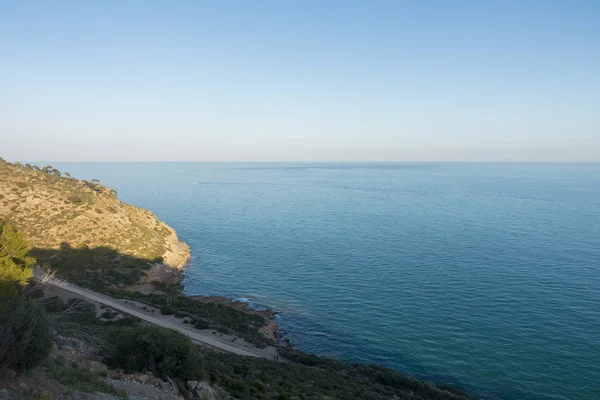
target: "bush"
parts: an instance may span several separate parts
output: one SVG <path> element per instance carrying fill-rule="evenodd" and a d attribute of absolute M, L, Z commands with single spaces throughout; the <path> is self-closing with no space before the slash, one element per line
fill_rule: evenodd
<path fill-rule="evenodd" d="M 33 299 L 24 297 L 16 297 L 7 302 L 0 310 L 0 365 L 6 365 L 18 371 L 22 371 L 37 365 L 47 357 L 52 347 L 53 337 L 51 326 L 51 320 L 44 310 Z"/>
<path fill-rule="evenodd" d="M 31 267 L 35 260 L 28 256 L 30 249 L 29 245 L 24 235 L 13 227 L 9 225 L 2 225 L 0 222 L 0 297 L 11 297 L 17 295 L 20 284 L 24 286 L 33 275 Z"/>
<path fill-rule="evenodd" d="M 208 329 L 210 328 L 210 324 L 206 321 L 202 319 L 199 319 L 195 321 L 195 328 L 198 329 Z"/>
<path fill-rule="evenodd" d="M 99 373 L 95 373 L 73 363 L 69 364 L 64 358 L 50 358 L 44 364 L 44 368 L 47 376 L 72 389 L 88 393 L 93 393 L 98 392 L 111 394 L 125 398 L 125 393 L 113 388 L 106 383 L 104 377 Z"/>
<path fill-rule="evenodd" d="M 172 315 L 176 314 L 177 310 L 173 307 L 169 306 L 165 306 L 161 308 L 161 314 L 166 315 Z"/>
<path fill-rule="evenodd" d="M 79 205 L 84 203 L 84 201 L 83 197 L 76 195 L 71 195 L 67 197 L 68 202 L 70 202 L 76 205 Z"/>
<path fill-rule="evenodd" d="M 106 362 L 112 367 L 120 367 L 127 373 L 138 371 L 149 371 L 164 377 L 168 376 L 185 380 L 200 380 L 204 374 L 204 359 L 195 345 L 183 335 L 175 331 L 155 326 L 139 326 L 135 327 L 117 328 L 108 332 L 105 351 L 106 355 Z"/>

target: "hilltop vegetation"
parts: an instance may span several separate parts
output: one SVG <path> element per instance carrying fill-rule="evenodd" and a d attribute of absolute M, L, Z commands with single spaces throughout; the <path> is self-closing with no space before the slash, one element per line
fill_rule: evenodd
<path fill-rule="evenodd" d="M 120 254 L 151 262 L 165 262 L 175 267 L 181 267 L 189 256 L 189 248 L 178 240 L 174 231 L 155 217 L 150 211 L 126 204 L 118 200 L 115 191 L 101 185 L 96 179 L 90 182 L 73 178 L 67 173 L 63 173 L 50 166 L 41 168 L 27 164 L 12 164 L 0 159 L 0 219 L 14 226 L 23 232 L 32 246 L 37 249 L 94 249 L 99 247 L 112 250 L 116 254 Z M 64 271 L 81 266 L 80 260 L 63 259 L 57 266 Z M 120 260 L 112 258 L 99 266 L 114 267 Z M 38 263 L 53 261 L 44 257 L 44 251 L 37 253 Z"/>

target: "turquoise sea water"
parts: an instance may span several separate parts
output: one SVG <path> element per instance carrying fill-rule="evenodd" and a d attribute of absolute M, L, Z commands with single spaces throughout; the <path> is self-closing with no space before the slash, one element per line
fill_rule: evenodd
<path fill-rule="evenodd" d="M 413 375 L 456 385 L 488 399 L 600 399 L 600 164 L 348 164 L 79 163 L 54 165 L 86 180 L 96 178 L 117 190 L 122 201 L 148 208 L 177 230 L 179 237 L 189 243 L 193 256 L 186 272 L 186 293 L 240 297 L 281 312 L 277 320 L 300 349 L 350 360 L 385 365 Z"/>

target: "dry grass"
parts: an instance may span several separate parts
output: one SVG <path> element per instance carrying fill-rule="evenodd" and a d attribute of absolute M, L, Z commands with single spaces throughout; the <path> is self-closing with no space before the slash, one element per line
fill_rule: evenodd
<path fill-rule="evenodd" d="M 161 222 L 150 211 L 126 204 L 117 199 L 115 192 L 97 183 L 84 181 L 68 177 L 62 177 L 55 173 L 37 170 L 32 167 L 8 163 L 0 160 L 0 218 L 13 225 L 25 233 L 33 248 L 58 249 L 64 242 L 72 248 L 88 248 L 103 247 L 113 249 L 119 253 L 150 260 L 162 258 L 169 249 L 167 237 L 173 233 L 167 225 Z M 38 260 L 44 262 L 48 262 L 52 264 L 52 260 Z"/>

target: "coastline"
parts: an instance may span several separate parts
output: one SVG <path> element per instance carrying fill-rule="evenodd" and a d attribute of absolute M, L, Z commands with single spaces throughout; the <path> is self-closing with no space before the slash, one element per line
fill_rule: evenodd
<path fill-rule="evenodd" d="M 175 230 L 160 220 L 149 210 L 127 204 L 117 199 L 115 192 L 94 182 L 80 181 L 20 166 L 9 167 L 16 186 L 24 190 L 10 190 L 8 204 L 13 200 L 32 207 L 20 209 L 11 208 L 9 216 L 14 217 L 16 209 L 34 244 L 33 254 L 39 262 L 49 260 L 48 268 L 54 265 L 60 279 L 54 283 L 61 297 L 70 300 L 74 294 L 94 303 L 93 323 L 122 324 L 123 328 L 145 321 L 160 327 L 176 330 L 193 342 L 204 343 L 217 365 L 210 365 L 212 374 L 233 393 L 252 389 L 277 393 L 279 388 L 269 389 L 268 384 L 280 381 L 282 375 L 297 377 L 284 391 L 296 390 L 300 393 L 353 393 L 354 387 L 366 393 L 377 393 L 389 399 L 388 393 L 412 393 L 415 387 L 438 398 L 449 398 L 447 388 L 413 378 L 393 370 L 359 363 L 348 363 L 300 351 L 287 340 L 282 340 L 273 310 L 256 309 L 242 300 L 221 296 L 187 296 L 182 293 L 185 268 L 191 256 L 190 246 L 179 239 Z M 60 205 L 64 211 L 51 209 L 48 213 L 32 212 L 34 203 L 26 190 L 33 190 L 45 199 L 45 208 Z M 35 224 L 55 216 L 46 223 L 52 234 L 43 236 L 44 242 L 36 236 Z M 307 386 L 300 377 L 308 377 L 312 384 Z M 264 371 L 249 380 L 253 371 Z M 30 222 L 31 215 L 38 219 Z M 34 178 L 42 179 L 42 185 Z"/>
<path fill-rule="evenodd" d="M 187 297 L 202 303 L 208 303 L 221 304 L 247 314 L 260 316 L 267 321 L 267 325 L 260 330 L 260 333 L 268 339 L 273 340 L 277 346 L 281 346 L 285 342 L 281 340 L 279 333 L 279 327 L 275 322 L 274 317 L 278 313 L 269 308 L 266 308 L 262 310 L 257 310 L 253 308 L 245 302 L 232 298 L 224 296 L 212 296 L 192 295 Z"/>
<path fill-rule="evenodd" d="M 179 240 L 176 232 L 174 229 L 163 222 L 161 222 L 165 228 L 169 231 L 169 235 L 165 238 L 167 248 L 163 256 L 163 262 L 171 267 L 182 270 L 191 257 L 191 251 L 189 245 L 183 241 Z"/>
<path fill-rule="evenodd" d="M 136 284 L 128 286 L 126 290 L 132 292 L 138 292 L 142 294 L 157 294 L 163 291 L 155 285 L 157 281 L 166 286 L 179 284 L 183 289 L 183 281 L 185 270 L 185 266 L 191 257 L 191 251 L 189 245 L 180 239 L 173 228 L 161 221 L 164 228 L 168 229 L 169 233 L 165 240 L 167 249 L 164 254 L 162 263 L 153 264 L 147 275 Z M 260 334 L 274 343 L 277 348 L 284 344 L 291 345 L 281 338 L 279 328 L 274 319 L 276 312 L 269 308 L 258 311 L 245 302 L 225 296 L 219 296 L 187 295 L 181 294 L 179 295 L 204 304 L 219 304 L 240 312 L 261 317 L 265 322 L 265 326 L 260 329 Z"/>

